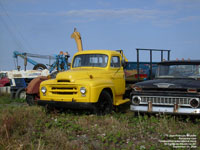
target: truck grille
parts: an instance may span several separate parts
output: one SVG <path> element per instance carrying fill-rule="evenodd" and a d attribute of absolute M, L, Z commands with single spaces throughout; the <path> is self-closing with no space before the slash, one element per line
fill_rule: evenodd
<path fill-rule="evenodd" d="M 193 97 L 166 97 L 162 96 L 164 97 L 160 96 L 138 96 L 142 99 L 141 100 L 140 104 L 148 104 L 149 101 L 153 103 L 151 104 L 160 105 L 170 105 L 179 104 L 181 106 L 190 106 L 190 103 L 189 103 L 191 99 L 195 98 Z"/>
<path fill-rule="evenodd" d="M 143 88 L 142 91 L 144 92 L 159 93 L 169 93 L 167 92 L 173 93 L 177 93 L 175 94 L 180 93 L 186 93 L 187 91 L 187 89 L 181 88 L 177 89 L 173 88 Z"/>
<path fill-rule="evenodd" d="M 76 95 L 78 91 L 76 86 L 72 85 L 68 85 L 67 87 L 66 85 L 64 86 L 59 87 L 57 86 L 51 87 L 50 93 L 51 92 L 52 94 L 63 95 Z"/>

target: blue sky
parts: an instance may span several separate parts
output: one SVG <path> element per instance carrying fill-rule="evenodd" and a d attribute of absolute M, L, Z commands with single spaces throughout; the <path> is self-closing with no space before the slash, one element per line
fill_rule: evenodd
<path fill-rule="evenodd" d="M 14 61 L 12 55 L 14 50 L 27 52 L 37 54 L 57 54 L 61 51 L 68 51 L 73 56 L 77 51 L 75 41 L 69 37 L 73 31 L 74 27 L 81 33 L 84 49 L 111 49 L 109 50 L 123 49 L 127 58 L 131 61 L 136 61 L 136 52 L 135 48 L 144 48 L 171 49 L 171 59 L 181 58 L 200 59 L 199 51 L 200 43 L 200 0 L 112 0 L 28 0 L 0 0 L 0 49 L 1 53 L 0 58 L 0 70 L 8 70 L 15 69 Z M 141 53 L 142 60 L 149 60 L 147 53 Z M 160 60 L 158 53 L 155 53 L 153 59 L 157 61 Z M 18 63 L 23 66 L 23 62 Z M 29 68 L 33 67 L 31 64 Z"/>

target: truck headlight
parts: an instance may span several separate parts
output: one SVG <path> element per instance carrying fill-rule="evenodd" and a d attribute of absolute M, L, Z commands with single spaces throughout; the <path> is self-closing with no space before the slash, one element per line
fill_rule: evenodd
<path fill-rule="evenodd" d="M 86 88 L 85 87 L 81 87 L 80 90 L 81 94 L 85 94 L 86 92 Z"/>
<path fill-rule="evenodd" d="M 41 90 L 42 93 L 45 94 L 47 90 L 46 87 L 42 87 Z"/>

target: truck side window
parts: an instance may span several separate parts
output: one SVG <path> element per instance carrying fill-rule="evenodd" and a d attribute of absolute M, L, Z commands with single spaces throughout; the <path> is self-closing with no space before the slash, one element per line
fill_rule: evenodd
<path fill-rule="evenodd" d="M 73 66 L 73 67 L 77 67 L 81 66 L 81 57 L 77 56 L 77 58 L 76 58 L 74 63 Z"/>
<path fill-rule="evenodd" d="M 117 56 L 113 56 L 111 59 L 111 65 L 110 66 L 114 68 L 119 68 L 120 66 L 120 58 Z"/>

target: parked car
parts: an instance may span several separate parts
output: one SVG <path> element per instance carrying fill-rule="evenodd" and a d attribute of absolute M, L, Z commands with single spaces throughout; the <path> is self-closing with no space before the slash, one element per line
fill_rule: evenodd
<path fill-rule="evenodd" d="M 131 103 L 130 109 L 135 112 L 156 113 L 164 113 L 179 114 L 196 115 L 200 115 L 200 60 L 188 60 L 186 61 L 182 60 L 180 61 L 167 61 L 159 63 L 158 66 L 156 76 L 154 80 L 150 80 L 137 83 L 132 86 L 133 89 L 131 93 L 132 105 Z"/>

